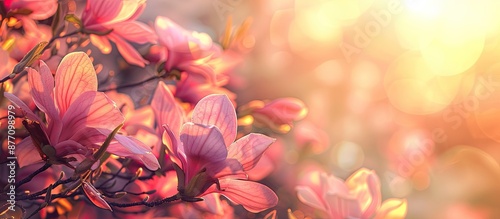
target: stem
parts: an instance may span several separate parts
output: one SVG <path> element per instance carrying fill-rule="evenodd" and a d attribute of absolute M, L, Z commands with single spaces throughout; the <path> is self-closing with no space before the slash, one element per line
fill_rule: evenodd
<path fill-rule="evenodd" d="M 103 175 L 110 175 L 116 178 L 125 179 L 129 180 L 130 179 L 134 176 L 128 176 L 118 175 L 111 173 L 106 172 L 102 172 Z M 136 179 L 142 181 L 144 180 L 148 180 L 152 179 L 155 175 L 155 174 L 153 171 L 152 173 L 146 176 L 141 176 Z M 106 183 L 103 183 L 99 186 L 102 186 Z"/>
<path fill-rule="evenodd" d="M 156 75 L 151 77 L 146 79 L 146 80 L 130 84 L 119 86 L 114 88 L 110 88 L 99 90 L 101 92 L 105 92 L 112 91 L 120 89 L 133 87 L 138 86 L 144 83 L 146 83 L 153 80 L 162 78 L 162 76 Z"/>
<path fill-rule="evenodd" d="M 46 193 L 48 189 L 48 187 L 38 192 L 31 194 L 19 197 L 18 200 L 31 200 L 37 198 L 37 197 Z M 53 185 L 53 188 L 55 188 L 60 185 L 62 184 L 66 184 L 70 182 L 71 182 L 75 181 L 70 178 L 69 178 L 65 180 L 60 180 L 56 181 Z"/>
<path fill-rule="evenodd" d="M 48 169 L 53 164 L 47 163 L 45 163 L 44 166 L 43 166 L 39 169 L 30 174 L 29 176 L 23 179 L 17 183 L 15 185 L 16 188 L 19 187 L 24 184 L 29 182 L 37 175 Z"/>
<path fill-rule="evenodd" d="M 8 119 L 9 116 L 7 115 L 8 116 L 0 117 L 0 120 Z M 24 116 L 20 116 L 14 115 L 15 118 L 24 118 Z"/>
<path fill-rule="evenodd" d="M 52 37 L 48 43 L 42 50 L 39 54 L 43 54 L 44 51 L 48 49 L 55 40 L 62 38 L 64 38 L 75 35 L 82 32 L 82 30 L 80 29 L 67 34 L 66 34 L 62 36 L 58 36 Z M 0 83 L 4 83 L 4 82 L 14 78 L 17 74 L 10 74 L 4 77 L 5 78 L 0 79 Z M 21 71 L 23 72 L 17 73 L 20 74 L 25 74 L 28 72 L 25 70 Z M 28 65 L 27 67 L 29 67 Z"/>
<path fill-rule="evenodd" d="M 149 207 L 153 207 L 161 205 L 165 203 L 174 202 L 172 201 L 180 200 L 180 195 L 178 194 L 175 195 L 170 197 L 167 197 L 163 199 L 150 202 L 140 201 L 141 202 L 127 203 L 122 203 L 108 202 L 108 204 L 112 206 L 119 207 L 123 208 L 136 206 L 143 205 Z"/>
<path fill-rule="evenodd" d="M 48 43 L 42 51 L 41 53 L 42 53 L 51 46 L 51 45 L 55 40 L 59 39 L 64 38 L 75 35 L 82 32 L 82 30 L 80 29 L 75 31 L 74 31 L 64 35 L 60 36 L 58 36 L 52 37 Z"/>

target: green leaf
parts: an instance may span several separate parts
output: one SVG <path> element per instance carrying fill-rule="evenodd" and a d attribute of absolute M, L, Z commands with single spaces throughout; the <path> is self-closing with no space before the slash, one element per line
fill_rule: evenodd
<path fill-rule="evenodd" d="M 58 3 L 58 6 L 55 14 L 52 21 L 51 28 L 53 36 L 59 36 L 60 32 L 58 32 L 58 27 L 60 23 L 61 17 L 61 5 L 62 4 Z"/>
<path fill-rule="evenodd" d="M 51 202 L 52 194 L 53 184 L 50 184 L 47 188 L 47 190 L 45 198 L 45 203 L 49 203 Z"/>
<path fill-rule="evenodd" d="M 112 133 L 110 133 L 103 144 L 93 156 L 96 161 L 100 159 L 104 154 L 109 146 L 111 142 L 114 138 L 123 125 L 124 124 L 120 124 L 119 126 L 114 129 Z"/>
<path fill-rule="evenodd" d="M 92 156 L 93 157 L 88 157 L 81 162 L 81 163 L 76 166 L 74 173 L 72 177 L 74 179 L 78 178 L 81 175 L 86 172 L 90 170 L 93 164 L 102 158 L 114 137 L 124 124 L 121 124 L 113 130 L 108 136 L 103 144 Z"/>
<path fill-rule="evenodd" d="M 26 16 L 32 14 L 33 12 L 32 10 L 24 8 L 20 8 L 22 9 L 15 9 L 11 11 L 8 12 L 6 16 L 7 17 L 12 17 L 16 15 L 22 15 Z"/>
<path fill-rule="evenodd" d="M 81 20 L 73 14 L 69 14 L 65 16 L 65 20 L 71 23 L 77 28 L 81 28 L 83 26 Z"/>
<path fill-rule="evenodd" d="M 48 43 L 44 41 L 39 43 L 30 50 L 22 59 L 18 64 L 16 64 L 12 72 L 12 74 L 17 74 L 21 72 L 27 67 L 31 66 L 41 55 Z"/>
<path fill-rule="evenodd" d="M 26 119 L 21 122 L 29 133 L 31 137 L 33 144 L 39 153 L 41 158 L 46 162 L 49 158 L 43 148 L 47 145 L 51 144 L 50 143 L 48 138 L 46 134 L 41 127 L 40 123 L 36 121 Z M 46 148 L 45 150 L 51 150 Z"/>
<path fill-rule="evenodd" d="M 107 35 L 113 31 L 113 29 L 103 30 L 105 31 L 100 31 L 90 30 L 84 29 L 83 32 L 87 34 L 92 34 L 100 36 L 104 36 Z"/>

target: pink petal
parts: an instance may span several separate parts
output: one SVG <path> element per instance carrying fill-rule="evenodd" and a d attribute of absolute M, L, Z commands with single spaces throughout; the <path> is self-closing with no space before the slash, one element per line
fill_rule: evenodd
<path fill-rule="evenodd" d="M 40 72 L 37 71 L 29 67 L 28 74 L 28 80 L 31 90 L 30 92 L 32 96 L 34 101 L 38 108 L 49 116 L 51 120 L 59 120 L 59 113 L 55 106 L 53 95 L 54 85 L 54 79 L 50 70 L 46 64 L 42 61 L 40 61 Z"/>
<path fill-rule="evenodd" d="M 261 134 L 251 133 L 239 139 L 228 147 L 228 158 L 233 158 L 237 160 L 242 164 L 245 171 L 247 171 L 255 167 L 255 166 L 264 152 L 275 140 L 275 139 L 266 136 Z"/>
<path fill-rule="evenodd" d="M 307 114 L 307 109 L 305 105 L 301 100 L 294 98 L 280 98 L 266 104 L 263 108 L 255 109 L 254 113 L 258 115 L 259 114 L 274 122 L 278 124 L 292 124 L 292 122 L 300 120 L 304 118 Z"/>
<path fill-rule="evenodd" d="M 101 133 L 98 129 L 89 127 L 85 127 L 75 132 L 68 140 L 71 140 L 79 143 L 84 146 L 88 148 L 92 148 L 97 149 L 105 140 L 107 136 Z"/>
<path fill-rule="evenodd" d="M 141 44 L 148 43 L 156 43 L 157 39 L 157 37 L 151 28 L 146 25 L 142 23 L 133 21 L 128 21 L 130 22 L 122 22 L 111 27 L 113 29 L 113 33 L 118 35 L 128 41 Z"/>
<path fill-rule="evenodd" d="M 177 24 L 166 17 L 158 16 L 155 21 L 155 28 L 160 44 L 166 47 L 170 50 L 177 52 L 186 53 L 190 53 L 188 42 L 188 32 Z"/>
<path fill-rule="evenodd" d="M 325 204 L 320 198 L 310 187 L 304 186 L 296 186 L 295 188 L 297 192 L 298 199 L 305 204 L 314 208 L 325 211 L 326 212 L 327 210 L 325 206 Z"/>
<path fill-rule="evenodd" d="M 104 93 L 90 91 L 84 93 L 79 97 L 74 102 L 69 108 L 63 118 L 64 130 L 60 137 L 61 140 L 69 139 L 76 132 L 86 127 L 101 128 L 112 130 L 122 123 L 124 120 L 123 116 L 119 110 L 115 105 Z"/>
<path fill-rule="evenodd" d="M 150 170 L 155 170 L 159 169 L 160 165 L 157 159 L 153 154 L 150 148 L 141 142 L 134 138 L 117 134 L 115 137 L 119 144 L 112 144 L 109 146 L 107 151 L 113 154 L 120 156 L 129 157 L 142 163 Z M 108 135 L 112 131 L 108 130 L 100 130 L 103 134 Z"/>
<path fill-rule="evenodd" d="M 104 54 L 108 54 L 112 51 L 112 47 L 107 37 L 103 36 L 99 36 L 92 34 L 90 36 L 91 43 L 95 46 Z"/>
<path fill-rule="evenodd" d="M 195 74 L 190 74 L 184 73 L 186 74 L 181 74 L 181 80 L 177 82 L 176 86 L 175 95 L 176 98 L 179 98 L 186 102 L 189 102 L 195 104 L 197 103 L 204 97 L 211 94 L 224 94 L 228 96 L 232 101 L 232 103 L 235 103 L 234 100 L 236 96 L 235 94 L 224 88 L 216 85 L 211 84 L 199 75 Z"/>
<path fill-rule="evenodd" d="M 22 110 L 22 113 L 23 111 L 25 117 L 31 120 L 39 122 L 40 124 L 44 124 L 38 116 L 34 114 L 28 106 L 21 100 L 16 96 L 10 93 L 4 92 L 4 96 L 11 101 L 13 105 Z M 42 128 L 45 129 L 46 127 L 42 125 Z"/>
<path fill-rule="evenodd" d="M 278 202 L 278 198 L 272 190 L 266 186 L 256 182 L 240 180 L 224 179 L 219 180 L 221 190 L 217 190 L 214 185 L 208 189 L 206 193 L 210 193 L 215 192 L 219 193 L 225 196 L 233 202 L 241 205 L 247 210 L 251 212 L 256 213 L 276 206 Z"/>
<path fill-rule="evenodd" d="M 16 152 L 17 161 L 19 165 L 20 168 L 26 166 L 30 165 L 35 163 L 42 162 L 42 160 L 36 148 L 33 144 L 31 137 L 26 137 L 20 142 L 16 145 L 15 154 Z"/>
<path fill-rule="evenodd" d="M 202 197 L 204 201 L 192 203 L 194 207 L 203 212 L 208 212 L 212 214 L 221 215 L 225 214 L 224 213 L 222 205 L 221 206 L 220 194 L 214 193 L 210 194 L 208 194 Z"/>
<path fill-rule="evenodd" d="M 152 100 L 151 105 L 154 111 L 157 123 L 159 126 L 167 124 L 175 136 L 179 136 L 179 132 L 183 121 L 184 116 L 181 109 L 179 105 L 175 100 L 170 90 L 165 83 L 160 81 L 156 89 Z"/>
<path fill-rule="evenodd" d="M 38 20 L 42 20 L 46 19 L 55 14 L 55 13 L 57 9 L 57 0 L 34 1 L 32 1 L 34 0 L 19 0 L 15 1 L 12 1 L 12 3 L 9 8 L 10 10 L 19 9 L 28 9 L 32 11 L 32 13 L 28 15 L 31 19 Z"/>
<path fill-rule="evenodd" d="M 408 204 L 406 199 L 402 199 L 392 198 L 384 201 L 381 206 L 377 211 L 377 213 L 374 219 L 383 219 L 387 218 L 396 219 L 402 219 L 406 217 Z"/>
<path fill-rule="evenodd" d="M 112 211 L 111 207 L 109 205 L 101 196 L 101 195 L 93 185 L 87 182 L 83 182 L 82 187 L 85 194 L 90 201 L 95 205 L 100 208 Z"/>
<path fill-rule="evenodd" d="M 381 200 L 380 181 L 378 177 L 374 171 L 363 168 L 354 173 L 346 180 L 346 184 L 350 189 L 352 194 L 356 196 L 359 201 L 361 208 L 363 212 L 363 218 L 367 218 L 372 216 L 380 206 Z"/>
<path fill-rule="evenodd" d="M 224 137 L 224 142 L 227 148 L 235 140 L 237 132 L 236 114 L 235 109 L 228 97 L 225 95 L 208 95 L 199 101 L 195 107 L 193 113 L 192 122 L 199 124 L 209 125 L 213 125 L 217 127 L 220 131 Z"/>
<path fill-rule="evenodd" d="M 326 193 L 335 194 L 345 198 L 355 198 L 355 196 L 351 194 L 350 188 L 346 185 L 344 181 L 332 175 L 327 175 L 326 173 L 322 172 L 320 175 L 320 182 L 321 190 Z"/>
<path fill-rule="evenodd" d="M 87 3 L 86 8 L 82 16 L 82 20 L 85 27 L 86 26 L 96 23 L 103 23 L 109 21 L 113 19 L 118 15 L 123 4 L 123 0 L 109 0 L 105 1 L 99 0 L 88 0 Z"/>
<path fill-rule="evenodd" d="M 348 198 L 340 196 L 336 194 L 326 194 L 325 196 L 325 200 L 328 206 L 328 212 L 332 218 L 361 218 L 361 210 L 358 201 L 354 198 Z"/>
<path fill-rule="evenodd" d="M 89 149 L 78 142 L 71 140 L 68 140 L 60 142 L 53 146 L 55 148 L 57 153 L 57 157 L 64 157 L 69 155 L 73 155 L 77 154 L 87 156 L 91 155 L 92 151 L 89 150 Z"/>
<path fill-rule="evenodd" d="M 113 23 L 117 23 L 122 22 L 129 20 L 136 19 L 142 12 L 145 6 L 146 1 L 142 0 L 130 0 L 124 1 L 122 0 L 123 4 L 118 15 L 113 19 Z"/>
<path fill-rule="evenodd" d="M 248 179 L 252 181 L 259 181 L 263 179 L 273 172 L 275 168 L 275 165 L 269 156 L 262 156 L 257 163 L 254 168 L 246 172 L 248 175 Z"/>
<path fill-rule="evenodd" d="M 277 210 L 272 210 L 274 211 L 271 211 L 263 217 L 265 218 L 263 219 L 276 219 L 277 217 Z"/>
<path fill-rule="evenodd" d="M 116 45 L 119 52 L 120 53 L 127 63 L 141 67 L 145 67 L 145 64 L 149 64 L 149 62 L 142 57 L 136 49 L 127 42 L 120 36 L 117 35 L 112 32 L 108 36 L 109 39 L 113 41 Z"/>
<path fill-rule="evenodd" d="M 179 146 L 180 146 L 179 142 L 178 137 L 174 135 L 173 131 L 170 129 L 168 125 L 163 125 L 164 131 L 163 135 L 162 136 L 162 143 L 167 147 L 167 151 L 169 155 L 170 160 L 178 165 L 179 167 L 184 168 L 186 167 L 186 159 L 182 151 L 179 150 Z M 157 156 L 159 156 L 159 152 L 155 151 L 153 151 L 158 153 Z"/>
<path fill-rule="evenodd" d="M 212 66 L 206 63 L 212 58 L 209 56 L 204 58 L 190 61 L 190 60 L 179 63 L 176 64 L 175 68 L 177 68 L 187 72 L 192 75 L 194 74 L 197 75 L 201 76 L 208 84 L 216 86 L 217 84 L 217 76 L 219 76 L 215 74 L 213 66 Z"/>
<path fill-rule="evenodd" d="M 221 134 L 217 128 L 213 126 L 208 126 L 197 124 L 191 123 L 187 123 L 183 125 L 181 132 L 180 139 L 183 144 L 184 150 L 188 160 L 188 162 L 197 162 L 202 163 L 207 162 L 216 162 L 225 160 L 227 156 L 227 150 L 223 142 L 223 138 Z"/>
<path fill-rule="evenodd" d="M 321 175 L 324 174 L 324 170 L 318 166 L 314 164 L 310 165 L 306 165 L 300 175 L 298 176 L 297 185 L 302 186 L 306 186 L 313 190 L 317 195 L 322 194 L 327 193 L 328 189 L 327 187 L 322 185 L 323 184 L 322 182 Z"/>
<path fill-rule="evenodd" d="M 95 70 L 89 57 L 84 52 L 75 52 L 67 55 L 63 58 L 57 70 L 55 77 L 55 91 L 54 93 L 56 101 L 59 107 L 60 113 L 62 116 L 66 112 L 73 102 L 84 93 L 88 91 L 96 91 L 98 83 Z"/>
<path fill-rule="evenodd" d="M 137 4 L 137 6 L 133 5 L 129 5 L 125 4 L 124 7 L 125 9 L 130 8 L 134 10 L 135 10 L 134 14 L 129 17 L 126 21 L 133 21 L 138 19 L 142 14 L 146 7 L 146 2 L 141 0 L 136 0 Z M 132 3 L 134 2 L 128 2 L 128 4 Z"/>
<path fill-rule="evenodd" d="M 212 162 L 208 163 L 205 165 L 207 173 L 214 178 L 222 178 L 222 177 L 234 179 L 241 179 L 245 180 L 249 178 L 248 177 L 247 174 L 243 171 L 243 167 L 242 166 L 237 160 L 233 159 L 224 159 L 226 160 L 216 162 Z"/>

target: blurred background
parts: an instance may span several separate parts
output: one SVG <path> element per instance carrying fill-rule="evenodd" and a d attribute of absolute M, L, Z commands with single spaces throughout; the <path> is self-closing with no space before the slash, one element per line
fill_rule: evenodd
<path fill-rule="evenodd" d="M 259 172 L 249 173 L 251 180 L 260 180 L 276 192 L 280 200 L 278 206 L 257 214 L 248 213 L 240 206 L 235 206 L 236 217 L 259 218 L 274 210 L 279 218 L 288 218 L 288 209 L 298 218 L 323 218 L 326 214 L 303 203 L 298 199 L 296 186 L 320 181 L 317 172 L 324 172 L 344 180 L 361 168 L 373 169 L 380 179 L 382 199 L 398 198 L 407 200 L 407 218 L 440 219 L 477 219 L 500 218 L 500 79 L 500 1 L 490 0 L 246 0 L 147 0 L 146 9 L 138 20 L 152 27 L 157 16 L 167 17 L 186 29 L 206 33 L 216 42 L 224 41 L 226 26 L 232 27 L 238 37 L 232 48 L 228 49 L 239 64 L 231 74 L 226 88 L 235 93 L 240 133 L 260 132 L 278 139 L 261 158 Z M 103 90 L 143 80 L 158 72 L 154 65 L 141 68 L 126 64 L 115 48 L 110 55 L 101 55 L 97 48 L 87 42 L 77 49 L 92 54 Z M 294 124 L 275 124 L 245 110 L 263 103 L 254 100 L 270 101 L 289 97 L 297 99 L 283 99 L 292 106 Z M 131 88 L 126 86 L 117 90 L 130 96 L 137 108 L 149 104 L 158 81 L 150 81 Z M 141 54 L 148 56 L 152 49 L 148 46 L 134 44 Z M 43 36 L 18 40 L 18 45 L 29 45 Z M 83 11 L 86 1 L 76 0 L 76 15 Z"/>
<path fill-rule="evenodd" d="M 408 218 L 500 218 L 500 169 L 499 165 L 500 117 L 500 72 L 499 52 L 500 2 L 492 0 L 471 1 L 431 0 L 226 0 L 192 0 L 180 1 L 150 0 L 140 20 L 151 23 L 157 14 L 166 16 L 188 29 L 209 33 L 216 41 L 222 36 L 227 20 L 230 15 L 234 26 L 251 17 L 251 26 L 241 45 L 249 51 L 235 74 L 244 79 L 230 84 L 238 95 L 237 101 L 240 106 L 254 99 L 270 99 L 289 96 L 303 100 L 308 109 L 308 117 L 296 123 L 294 129 L 283 136 L 277 156 L 271 156 L 276 168 L 266 180 L 273 182 L 279 197 L 301 177 L 301 173 L 311 167 L 318 168 L 343 179 L 362 167 L 375 170 L 381 179 L 383 199 L 391 197 L 408 199 Z M 298 203 L 295 197 L 280 201 L 278 216 L 285 214 L 286 209 L 308 209 Z"/>

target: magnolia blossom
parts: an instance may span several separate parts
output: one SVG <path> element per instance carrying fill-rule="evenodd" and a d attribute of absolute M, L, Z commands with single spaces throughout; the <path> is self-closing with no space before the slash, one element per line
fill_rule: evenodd
<path fill-rule="evenodd" d="M 167 147 L 171 161 L 178 167 L 177 171 L 179 184 L 178 188 L 181 198 L 186 201 L 198 201 L 200 197 L 213 193 L 220 193 L 234 202 L 242 205 L 251 212 L 259 212 L 277 204 L 277 198 L 273 191 L 259 183 L 248 181 L 245 172 L 255 167 L 262 154 L 274 140 L 264 135 L 252 133 L 241 138 L 234 142 L 237 132 L 236 127 L 236 113 L 231 101 L 224 95 L 210 95 L 202 99 L 194 108 L 191 121 L 183 124 L 177 119 L 171 121 L 166 119 L 175 114 L 177 110 L 174 104 L 163 104 L 154 100 L 159 97 L 155 94 L 152 105 L 158 115 L 165 119 L 164 127 L 163 142 Z M 166 86 L 160 84 L 159 89 L 164 89 L 165 99 L 173 100 L 173 97 Z"/>
<path fill-rule="evenodd" d="M 187 30 L 165 17 L 158 16 L 155 22 L 155 28 L 161 48 L 159 54 L 160 58 L 158 59 L 165 61 L 165 70 L 170 71 L 174 69 L 187 72 L 190 74 L 199 74 L 210 80 L 211 82 L 215 82 L 216 76 L 213 68 L 210 64 L 209 61 L 220 56 L 223 50 L 218 45 L 214 44 L 209 35 L 205 33 L 193 32 Z"/>
<path fill-rule="evenodd" d="M 170 127 L 175 127 L 171 130 L 173 136 L 179 136 L 180 127 L 187 120 L 183 110 L 179 104 L 174 98 L 168 86 L 164 82 L 159 82 L 154 94 L 151 106 L 154 110 L 157 123 L 159 125 L 157 128 L 157 135 L 162 136 L 166 130 L 160 124 L 169 124 Z M 223 214 L 223 210 L 221 207 L 221 203 L 219 198 L 219 194 L 208 194 L 203 197 L 203 202 L 198 202 L 192 203 L 193 206 L 202 211 L 218 215 L 219 214 Z M 167 154 L 162 154 L 161 151 L 165 151 L 161 141 L 158 141 L 153 150 L 153 151 L 162 163 L 166 161 L 167 157 L 164 156 Z M 170 178 L 168 182 L 173 182 L 174 180 Z M 155 185 L 155 182 L 148 184 L 151 185 Z M 179 183 L 175 178 L 175 184 Z M 163 163 L 162 168 L 166 167 Z"/>
<path fill-rule="evenodd" d="M 97 92 L 97 77 L 91 61 L 85 53 L 75 52 L 64 57 L 57 70 L 54 78 L 50 70 L 45 63 L 41 60 L 39 71 L 29 68 L 28 73 L 28 81 L 31 89 L 30 93 L 37 107 L 45 114 L 46 122 L 28 108 L 26 104 L 17 97 L 10 93 L 4 94 L 12 103 L 22 110 L 26 117 L 25 124 L 31 136 L 22 140 L 16 147 L 16 153 L 20 167 L 40 162 L 44 156 L 54 156 L 58 161 L 50 160 L 50 162 L 70 161 L 81 160 L 86 156 L 90 156 L 93 152 L 115 128 L 124 122 L 124 118 L 113 101 L 101 92 Z M 108 147 L 107 151 L 116 155 L 130 157 L 144 163 L 148 169 L 156 170 L 159 166 L 158 161 L 151 152 L 151 149 L 139 141 L 133 138 L 117 134 L 113 143 Z M 54 149 L 47 151 L 42 149 L 48 146 Z"/>
<path fill-rule="evenodd" d="M 90 37 L 92 43 L 98 47 L 105 55 L 111 52 L 111 46 L 109 40 L 113 41 L 116 45 L 119 52 L 128 63 L 143 67 L 148 63 L 129 42 L 141 44 L 150 43 L 156 43 L 156 36 L 151 28 L 142 23 L 135 21 L 141 14 L 145 6 L 145 0 L 108 0 L 104 1 L 98 0 L 88 0 L 87 4 L 82 16 L 82 20 L 85 30 L 95 32 Z M 101 36 L 96 33 L 101 33 L 106 35 Z M 109 30 L 110 33 L 106 34 Z"/>
<path fill-rule="evenodd" d="M 350 176 L 345 182 L 337 177 L 319 171 L 309 173 L 302 185 L 296 187 L 299 200 L 307 205 L 326 212 L 330 218 L 334 219 L 355 218 L 361 219 L 370 218 L 404 218 L 406 214 L 406 200 L 400 199 L 389 199 L 381 203 L 380 181 L 377 175 L 372 171 L 362 168 Z"/>
<path fill-rule="evenodd" d="M 57 0 L 46 0 L 42 1 L 26 0 L 6 0 L 2 2 L 7 10 L 7 12 L 11 12 L 15 14 L 23 15 L 26 14 L 30 18 L 36 20 L 43 20 L 48 18 L 55 14 L 57 7 Z"/>
<path fill-rule="evenodd" d="M 155 22 L 155 28 L 160 45 L 152 49 L 151 60 L 164 63 L 164 70 L 170 72 L 175 70 L 179 71 L 181 75 L 178 82 L 173 90 L 174 96 L 188 102 L 195 104 L 202 98 L 210 94 L 226 94 L 233 100 L 236 96 L 222 86 L 228 85 L 229 79 L 228 73 L 241 61 L 241 57 L 233 52 L 227 52 L 222 50 L 221 46 L 214 43 L 208 34 L 194 31 L 189 31 L 183 28 L 166 17 L 159 16 Z"/>

